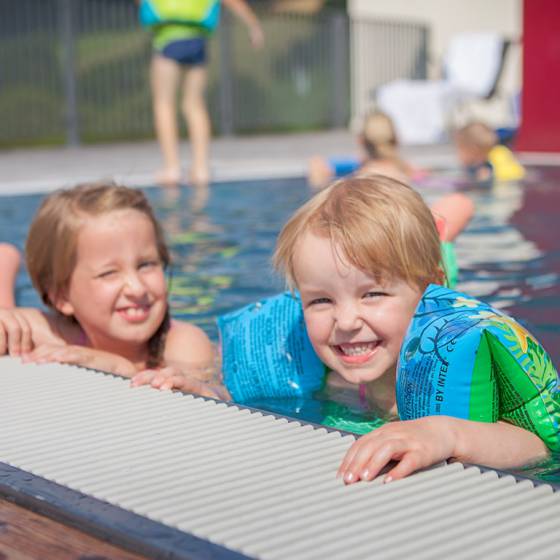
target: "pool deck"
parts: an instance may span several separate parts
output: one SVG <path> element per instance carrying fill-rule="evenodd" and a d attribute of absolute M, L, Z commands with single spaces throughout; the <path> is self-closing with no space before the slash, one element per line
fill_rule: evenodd
<path fill-rule="evenodd" d="M 110 179 L 128 185 L 141 187 L 155 185 L 154 173 L 162 165 L 156 141 L 133 142 L 89 145 L 69 148 L 65 147 L 0 150 L 0 195 L 6 195 L 45 192 L 87 181 Z M 317 132 L 215 138 L 212 143 L 211 166 L 213 181 L 222 181 L 279 177 L 306 177 L 309 158 L 314 155 L 331 156 L 358 155 L 358 149 L 354 134 L 347 130 L 332 130 Z M 449 168 L 457 165 L 453 147 L 448 144 L 403 147 L 402 152 L 404 158 L 419 166 L 429 168 Z M 539 165 L 560 165 L 560 154 L 534 154 L 519 154 L 523 163 Z M 184 141 L 181 150 L 185 156 L 185 166 L 188 166 L 188 143 Z"/>
<path fill-rule="evenodd" d="M 0 195 L 44 192 L 82 182 L 110 178 L 127 185 L 149 186 L 154 184 L 154 173 L 162 165 L 157 144 L 153 141 L 89 145 L 73 148 L 62 147 L 6 150 L 0 151 Z M 291 177 L 306 176 L 309 157 L 314 155 L 333 156 L 358 155 L 358 149 L 353 134 L 345 129 L 324 132 L 215 138 L 212 143 L 211 160 L 212 177 L 215 182 L 252 178 Z M 443 145 L 403 149 L 403 155 L 414 163 L 431 167 L 449 166 L 455 164 L 452 147 Z M 188 165 L 188 142 L 183 142 L 182 151 L 185 156 L 185 166 Z"/>

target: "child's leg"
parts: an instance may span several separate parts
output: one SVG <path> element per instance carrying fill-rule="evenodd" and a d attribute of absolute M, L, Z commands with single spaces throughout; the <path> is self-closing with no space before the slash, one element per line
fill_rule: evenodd
<path fill-rule="evenodd" d="M 474 213 L 474 205 L 471 199 L 462 193 L 453 193 L 444 196 L 431 205 L 431 209 L 436 218 L 443 218 L 445 222 L 441 238 L 442 241 L 453 241 L 457 236 L 467 225 L 471 219 Z"/>
<path fill-rule="evenodd" d="M 209 149 L 211 129 L 205 97 L 207 78 L 207 71 L 204 65 L 188 67 L 184 79 L 183 87 L 182 110 L 188 128 L 192 159 L 190 174 L 190 180 L 197 185 L 206 185 L 209 181 Z"/>
<path fill-rule="evenodd" d="M 7 308 L 11 308 L 15 307 L 15 282 L 21 259 L 20 253 L 13 245 L 6 243 L 0 243 L 0 307 Z"/>
<path fill-rule="evenodd" d="M 151 65 L 151 83 L 155 130 L 164 161 L 164 167 L 158 176 L 158 180 L 165 184 L 178 184 L 181 175 L 179 153 L 179 143 L 176 112 L 176 99 L 181 69 L 180 65 L 174 61 L 154 52 Z"/>

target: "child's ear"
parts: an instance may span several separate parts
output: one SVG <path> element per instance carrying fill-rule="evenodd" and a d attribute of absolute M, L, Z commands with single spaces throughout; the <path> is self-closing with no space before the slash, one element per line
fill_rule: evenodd
<path fill-rule="evenodd" d="M 49 293 L 49 298 L 51 302 L 55 309 L 64 315 L 69 316 L 74 316 L 74 309 L 72 304 L 67 298 L 65 291 L 58 293 Z"/>

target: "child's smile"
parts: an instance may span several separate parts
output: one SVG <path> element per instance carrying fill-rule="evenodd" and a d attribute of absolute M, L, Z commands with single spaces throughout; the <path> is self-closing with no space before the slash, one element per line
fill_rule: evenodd
<path fill-rule="evenodd" d="M 370 342 L 343 343 L 334 346 L 334 349 L 340 354 L 341 360 L 349 364 L 361 364 L 365 363 L 374 355 L 376 350 L 379 346 L 379 341 L 372 341 Z"/>
<path fill-rule="evenodd" d="M 399 279 L 382 282 L 347 262 L 328 238 L 307 231 L 297 243 L 294 259 L 294 266 L 297 285 L 301 297 L 308 334 L 315 350 L 324 363 L 353 384 L 366 383 L 373 384 L 380 389 L 383 385 L 388 389 L 394 386 L 396 365 L 401 344 L 421 295 L 420 290 Z"/>
<path fill-rule="evenodd" d="M 117 309 L 118 313 L 122 315 L 125 320 L 131 323 L 140 323 L 147 319 L 149 315 L 150 307 L 149 305 L 140 305 L 138 306 L 128 306 L 122 307 Z"/>

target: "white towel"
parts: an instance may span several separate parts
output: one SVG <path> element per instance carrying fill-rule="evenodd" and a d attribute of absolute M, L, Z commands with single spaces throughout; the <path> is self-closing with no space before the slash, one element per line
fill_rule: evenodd
<path fill-rule="evenodd" d="M 455 88 L 465 94 L 469 94 L 475 97 L 486 97 L 491 91 L 496 81 L 502 62 L 504 42 L 503 38 L 495 33 L 462 33 L 455 36 L 451 41 L 446 53 L 444 61 L 444 69 L 445 79 Z"/>

